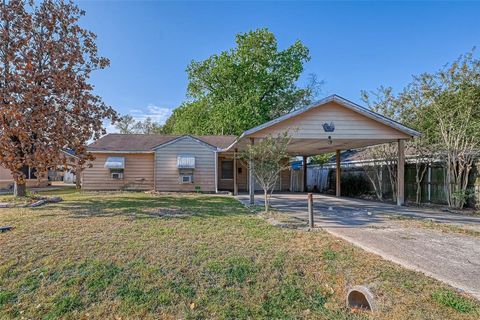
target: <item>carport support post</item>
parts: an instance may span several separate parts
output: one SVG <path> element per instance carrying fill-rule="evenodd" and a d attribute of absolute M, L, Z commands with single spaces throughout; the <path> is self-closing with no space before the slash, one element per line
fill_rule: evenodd
<path fill-rule="evenodd" d="M 308 206 L 309 224 L 309 228 L 314 228 L 314 224 L 313 207 L 313 195 L 312 193 L 308 193 L 307 198 Z"/>
<path fill-rule="evenodd" d="M 254 176 L 253 167 L 254 165 L 252 157 L 250 157 L 249 162 L 249 189 L 250 205 L 254 205 Z M 253 148 L 254 142 L 254 138 L 250 138 L 250 143 Z"/>
<path fill-rule="evenodd" d="M 405 167 L 405 145 L 404 140 L 400 139 L 398 141 L 398 153 L 397 176 L 397 205 L 400 206 L 404 205 L 404 189 Z"/>
<path fill-rule="evenodd" d="M 303 192 L 307 192 L 307 156 L 303 156 Z"/>
<path fill-rule="evenodd" d="M 341 196 L 341 167 L 340 162 L 341 164 L 340 157 L 340 150 L 336 150 L 336 196 L 339 197 Z"/>

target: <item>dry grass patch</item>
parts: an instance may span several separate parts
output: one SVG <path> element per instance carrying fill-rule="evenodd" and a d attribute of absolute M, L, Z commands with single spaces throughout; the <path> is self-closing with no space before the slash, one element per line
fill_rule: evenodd
<path fill-rule="evenodd" d="M 437 222 L 432 220 L 424 219 L 420 219 L 411 217 L 401 216 L 392 216 L 391 219 L 398 220 L 406 227 L 413 228 L 419 228 L 430 229 L 440 231 L 445 233 L 449 233 L 465 235 L 480 238 L 480 231 L 474 230 L 473 228 L 469 228 L 468 225 L 463 226 L 459 225 L 450 224 Z"/>
<path fill-rule="evenodd" d="M 0 234 L 0 319 L 28 318 L 43 319 L 110 319 L 116 317 L 154 319 L 250 319 L 315 319 L 476 319 L 479 315 L 477 302 L 459 295 L 446 286 L 421 274 L 403 269 L 354 247 L 323 232 L 311 233 L 278 228 L 270 225 L 229 197 L 198 195 L 155 195 L 125 192 L 95 193 L 70 192 L 61 195 L 66 201 L 46 207 L 34 208 L 0 209 L 0 224 L 15 225 L 15 230 Z M 344 307 L 347 288 L 359 284 L 369 284 L 378 296 L 382 310 L 372 315 L 362 312 L 351 312 Z M 453 292 L 453 296 L 433 293 Z"/>

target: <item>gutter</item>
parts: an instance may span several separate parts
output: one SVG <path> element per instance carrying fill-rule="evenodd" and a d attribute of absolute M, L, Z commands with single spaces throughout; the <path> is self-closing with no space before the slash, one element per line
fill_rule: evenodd
<path fill-rule="evenodd" d="M 154 151 L 127 151 L 109 150 L 91 150 L 93 151 L 87 150 L 87 152 L 94 153 L 103 153 L 122 154 L 151 154 L 156 152 Z"/>

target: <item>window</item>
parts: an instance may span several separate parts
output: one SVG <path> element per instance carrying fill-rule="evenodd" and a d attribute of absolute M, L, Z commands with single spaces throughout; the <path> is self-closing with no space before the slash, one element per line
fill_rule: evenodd
<path fill-rule="evenodd" d="M 122 179 L 124 178 L 125 158 L 123 157 L 108 157 L 106 160 L 104 167 L 109 169 L 111 178 L 117 180 Z"/>
<path fill-rule="evenodd" d="M 177 158 L 177 168 L 182 169 L 194 169 L 195 167 L 195 157 L 191 155 L 178 155 Z"/>
<path fill-rule="evenodd" d="M 222 161 L 221 164 L 221 179 L 233 179 L 233 161 L 229 160 L 227 161 Z"/>
<path fill-rule="evenodd" d="M 37 170 L 34 168 L 32 168 L 28 166 L 24 166 L 21 168 L 21 172 L 25 175 L 25 179 L 37 179 L 37 174 L 36 176 Z"/>

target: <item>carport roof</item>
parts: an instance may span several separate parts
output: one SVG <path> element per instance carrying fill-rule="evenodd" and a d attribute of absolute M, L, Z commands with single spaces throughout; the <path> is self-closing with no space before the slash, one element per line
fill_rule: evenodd
<path fill-rule="evenodd" d="M 292 140 L 287 151 L 292 155 L 304 155 L 308 156 L 338 150 L 352 149 L 394 141 L 401 139 L 409 139 L 420 135 L 420 133 L 398 122 L 363 107 L 337 95 L 331 95 L 315 103 L 245 131 L 228 147 L 221 151 L 227 151 L 234 147 L 241 149 L 245 147 L 248 142 L 249 138 L 260 139 L 269 135 L 273 136 L 285 130 L 292 132 Z M 333 125 L 333 131 L 327 131 L 325 125 Z"/>
<path fill-rule="evenodd" d="M 245 131 L 238 139 L 247 136 L 291 118 L 295 117 L 312 109 L 316 108 L 331 102 L 335 102 L 349 109 L 359 113 L 367 117 L 403 132 L 413 137 L 421 135 L 420 133 L 396 121 L 363 107 L 335 94 L 327 97 L 308 106 L 299 109 L 253 128 Z"/>

